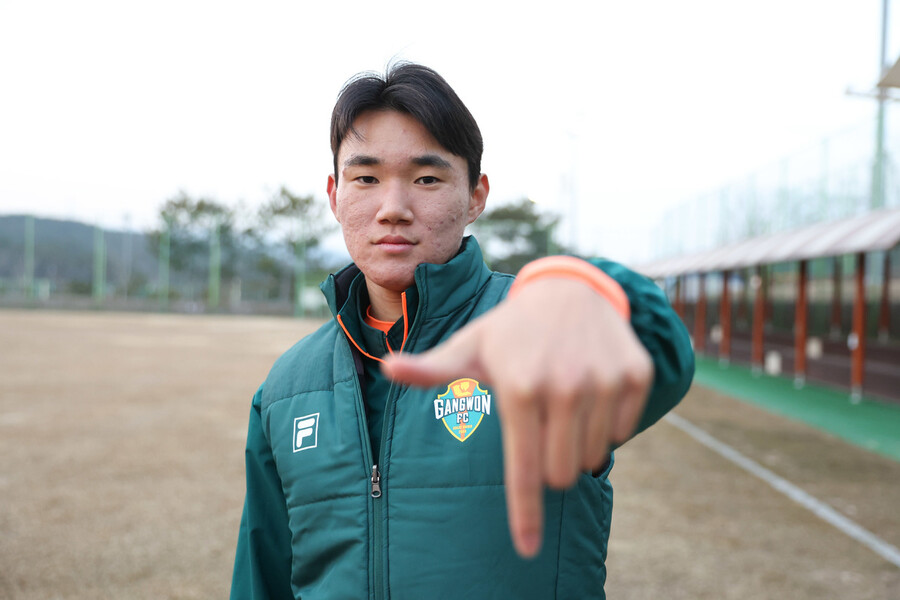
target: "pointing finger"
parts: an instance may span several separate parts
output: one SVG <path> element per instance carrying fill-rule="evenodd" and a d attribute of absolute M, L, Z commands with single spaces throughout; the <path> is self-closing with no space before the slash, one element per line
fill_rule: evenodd
<path fill-rule="evenodd" d="M 382 370 L 388 378 L 403 383 L 424 387 L 441 384 L 460 377 L 468 377 L 483 378 L 483 373 L 479 363 L 479 351 L 480 331 L 476 325 L 470 325 L 431 350 L 418 355 L 406 353 L 393 354 L 385 358 Z"/>
<path fill-rule="evenodd" d="M 508 515 L 512 540 L 516 550 L 522 557 L 530 558 L 536 555 L 540 549 L 543 530 L 543 485 L 541 475 L 540 446 L 540 424 L 538 407 L 535 398 L 511 398 L 507 396 L 501 405 L 502 432 L 504 453 L 504 467 Z"/>

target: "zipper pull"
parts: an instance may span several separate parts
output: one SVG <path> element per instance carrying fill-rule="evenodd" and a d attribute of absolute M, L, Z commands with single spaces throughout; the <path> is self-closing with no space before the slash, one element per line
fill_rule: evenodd
<path fill-rule="evenodd" d="M 372 498 L 379 498 L 382 494 L 380 484 L 380 474 L 378 470 L 377 464 L 372 466 L 371 485 L 371 492 L 370 494 Z"/>

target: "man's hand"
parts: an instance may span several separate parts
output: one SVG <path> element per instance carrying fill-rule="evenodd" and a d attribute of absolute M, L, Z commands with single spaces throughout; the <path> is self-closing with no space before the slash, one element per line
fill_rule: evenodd
<path fill-rule="evenodd" d="M 388 358 L 383 369 L 389 378 L 418 386 L 440 385 L 458 377 L 471 377 L 490 384 L 499 403 L 503 442 L 505 480 L 510 529 L 515 548 L 522 557 L 533 557 L 540 550 L 543 527 L 543 486 L 562 489 L 572 486 L 581 471 L 592 471 L 603 465 L 612 444 L 622 444 L 631 436 L 642 413 L 653 377 L 652 361 L 625 319 L 619 315 L 607 300 L 584 283 L 566 278 L 546 278 L 526 284 L 518 293 L 456 333 L 448 341 L 421 355 L 399 354 Z"/>

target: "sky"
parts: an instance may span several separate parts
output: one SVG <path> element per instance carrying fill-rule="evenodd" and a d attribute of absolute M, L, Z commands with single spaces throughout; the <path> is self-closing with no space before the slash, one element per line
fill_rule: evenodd
<path fill-rule="evenodd" d="M 327 137 L 331 110 L 340 88 L 356 72 L 383 69 L 393 59 L 413 60 L 435 68 L 451 83 L 478 121 L 486 142 L 482 168 L 491 181 L 489 207 L 531 197 L 541 211 L 561 213 L 560 239 L 582 252 L 634 263 L 649 259 L 653 233 L 666 210 L 845 129 L 875 124 L 875 101 L 846 94 L 848 88 L 869 92 L 878 79 L 882 0 L 690 0 L 514 2 L 278 2 L 179 1 L 129 2 L 2 0 L 0 4 L 0 214 L 28 213 L 138 230 L 156 226 L 160 205 L 180 191 L 253 210 L 284 185 L 296 193 L 313 194 L 325 201 L 325 181 L 333 165 Z M 900 37 L 893 14 L 889 21 L 888 62 L 897 59 Z"/>

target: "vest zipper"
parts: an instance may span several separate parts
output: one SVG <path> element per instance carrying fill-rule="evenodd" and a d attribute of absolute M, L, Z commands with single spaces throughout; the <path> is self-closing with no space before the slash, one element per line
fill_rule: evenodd
<path fill-rule="evenodd" d="M 372 498 L 377 498 L 381 497 L 380 475 L 377 464 L 372 466 L 371 485 L 371 492 L 370 494 Z"/>
<path fill-rule="evenodd" d="M 378 468 L 378 457 L 373 456 L 373 450 L 369 434 L 363 390 L 364 377 L 357 364 L 356 392 L 357 412 L 360 417 L 359 422 L 362 444 L 363 456 L 366 480 L 370 487 L 371 509 L 373 528 L 368 540 L 371 571 L 368 581 L 372 588 L 374 598 L 378 599 L 382 598 L 382 556 L 380 552 L 380 542 L 382 525 L 381 520 L 381 474 Z M 354 343 L 349 349 L 350 353 L 354 354 L 354 346 L 361 352 L 358 346 Z M 352 341 L 352 337 L 345 330 L 348 339 Z"/>
<path fill-rule="evenodd" d="M 370 485 L 370 496 L 372 500 L 373 530 L 370 542 L 370 554 L 372 558 L 374 596 L 375 600 L 380 600 L 386 597 L 384 586 L 385 567 L 384 558 L 387 550 L 383 540 L 385 536 L 383 520 L 384 503 L 381 489 L 384 473 L 380 470 L 378 461 L 384 466 L 384 459 L 388 443 L 387 434 L 389 422 L 393 415 L 394 405 L 399 392 L 399 386 L 391 384 L 386 401 L 380 453 L 379 457 L 373 457 L 371 441 L 368 434 L 368 426 L 362 392 L 364 377 L 357 371 L 357 379 L 359 410 L 363 416 L 364 452 L 369 458 L 372 465 L 368 477 Z M 404 319 L 404 338 L 400 348 L 402 352 L 412 332 L 408 319 L 405 292 L 402 296 Z M 354 340 L 338 315 L 337 320 L 350 342 L 362 354 L 375 360 L 379 360 L 364 351 Z"/>
<path fill-rule="evenodd" d="M 372 499 L 373 509 L 373 527 L 372 544 L 371 549 L 373 558 L 374 582 L 374 598 L 377 600 L 383 597 L 383 558 L 384 550 L 382 540 L 383 535 L 382 526 L 382 507 L 383 503 L 380 499 L 382 495 L 381 486 L 380 488 L 381 476 L 377 464 L 373 464 L 371 476 L 371 490 L 370 495 Z"/>
<path fill-rule="evenodd" d="M 373 539 L 374 543 L 376 600 L 388 597 L 384 587 L 384 579 L 387 575 L 388 566 L 384 563 L 387 551 L 385 526 L 383 522 L 383 511 L 387 509 L 382 498 L 382 486 L 386 475 L 385 471 L 386 459 L 389 452 L 390 441 L 388 437 L 388 430 L 393 420 L 396 402 L 402 386 L 394 383 L 390 386 L 385 404 L 381 446 L 379 458 L 381 465 L 373 464 L 371 476 L 371 494 L 373 501 L 375 524 Z"/>
<path fill-rule="evenodd" d="M 373 499 L 373 517 L 374 521 L 373 544 L 375 595 L 375 600 L 379 600 L 387 597 L 384 581 L 387 569 L 385 558 L 387 551 L 385 526 L 383 522 L 383 513 L 385 509 L 381 486 L 385 473 L 386 458 L 390 441 L 388 437 L 388 430 L 393 418 L 394 406 L 402 386 L 392 383 L 389 389 L 385 403 L 381 442 L 380 455 L 377 459 L 382 466 L 379 470 L 379 463 L 373 463 L 370 481 L 371 485 L 370 495 Z M 403 309 L 404 329 L 404 334 L 400 352 L 404 349 L 411 333 L 406 304 L 406 296 L 405 292 L 401 296 Z M 383 340 L 389 352 L 393 353 L 386 333 Z"/>

